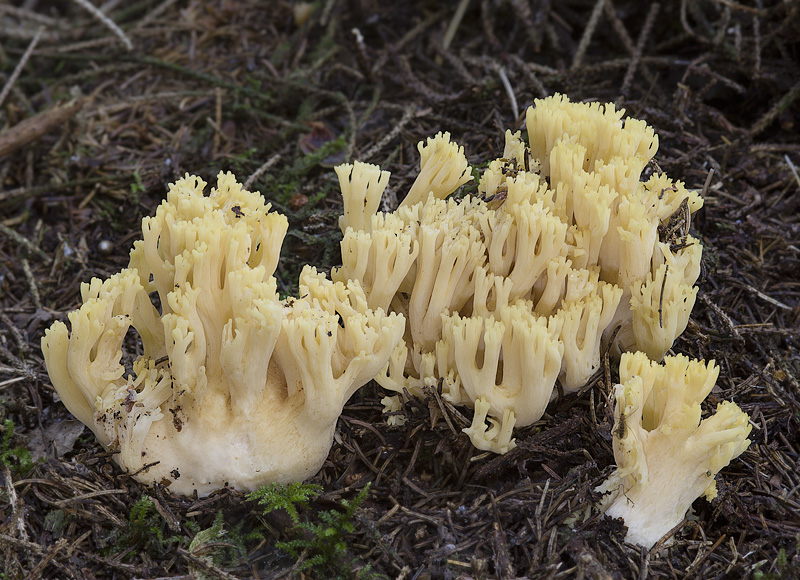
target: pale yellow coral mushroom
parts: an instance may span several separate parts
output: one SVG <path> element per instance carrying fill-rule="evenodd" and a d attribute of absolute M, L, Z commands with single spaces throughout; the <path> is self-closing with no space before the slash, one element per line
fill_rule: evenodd
<path fill-rule="evenodd" d="M 279 301 L 273 276 L 287 223 L 284 217 L 272 212 L 261 196 L 244 190 L 231 174 L 219 174 L 217 187 L 204 197 L 205 182 L 188 176 L 174 184 L 153 218 L 143 219 L 143 240 L 135 243 L 128 268 L 104 281 L 96 279 L 82 287 L 83 305 L 69 315 L 71 330 L 59 321 L 47 330 L 41 344 L 50 378 L 67 408 L 94 431 L 101 443 L 114 453 L 115 462 L 143 483 L 160 483 L 181 494 L 205 494 L 227 485 L 249 491 L 267 483 L 300 481 L 316 473 L 328 455 L 337 418 L 350 395 L 384 367 L 405 330 L 403 316 L 370 310 L 358 282 L 332 283 L 309 267 L 300 275 L 301 298 Z M 130 327 L 137 331 L 144 347 L 128 374 L 121 364 L 123 342 Z M 160 311 L 151 303 L 149 293 L 158 292 Z"/>
<path fill-rule="evenodd" d="M 477 411 L 471 428 L 467 431 L 476 447 L 500 453 L 507 451 L 511 443 L 506 436 L 514 425 L 523 426 L 530 425 L 541 417 L 549 401 L 555 380 L 560 371 L 564 345 L 550 332 L 546 318 L 534 316 L 526 304 L 519 303 L 501 307 L 497 318 L 460 317 L 454 314 L 445 326 L 442 343 L 452 350 L 452 358 L 463 389 L 471 401 L 481 400 L 488 405 L 488 412 L 494 417 L 502 418 L 500 429 L 488 434 L 482 427 L 484 420 Z"/>
<path fill-rule="evenodd" d="M 472 179 L 469 166 L 463 148 L 450 141 L 450 132 L 440 133 L 434 137 L 428 139 L 426 143 L 420 142 L 418 148 L 420 155 L 420 172 L 401 205 L 409 206 L 425 200 L 431 193 L 434 198 L 441 199 L 452 193 L 463 184 Z"/>
<path fill-rule="evenodd" d="M 549 177 L 551 172 L 550 152 L 565 136 L 586 149 L 583 166 L 586 171 L 594 171 L 599 162 L 606 162 L 615 157 L 650 160 L 658 149 L 658 139 L 653 130 L 642 121 L 628 118 L 623 121 L 624 110 L 617 110 L 613 103 L 572 103 L 563 94 L 536 100 L 534 106 L 527 109 L 526 120 L 531 156 L 542 163 L 542 173 Z"/>
<path fill-rule="evenodd" d="M 387 310 L 397 290 L 410 271 L 419 253 L 419 242 L 409 233 L 404 231 L 403 223 L 394 216 L 387 216 L 388 219 L 372 232 L 361 231 L 348 227 L 341 243 L 342 267 L 333 270 L 331 276 L 335 281 L 361 280 L 370 308 Z"/>
<path fill-rule="evenodd" d="M 665 358 L 663 366 L 652 362 L 642 353 L 624 353 L 620 365 L 620 383 L 615 388 L 615 418 L 613 446 L 617 469 L 597 490 L 608 494 L 604 500 L 604 511 L 611 517 L 623 519 L 628 529 L 626 541 L 650 548 L 669 531 L 681 522 L 695 499 L 702 495 L 711 500 L 717 495 L 714 476 L 751 444 L 747 437 L 751 429 L 748 416 L 733 403 L 727 401 L 718 403 L 715 414 L 701 421 L 701 404 L 715 384 L 719 369 L 712 360 L 707 364 L 680 355 Z"/>
<path fill-rule="evenodd" d="M 381 197 L 388 183 L 390 172 L 381 170 L 378 166 L 357 161 L 352 164 L 345 164 L 335 167 L 343 198 L 344 211 L 339 220 L 340 229 L 344 234 L 348 227 L 367 232 L 371 231 L 371 219 L 378 209 Z"/>
<path fill-rule="evenodd" d="M 653 360 L 661 360 L 672 345 L 674 341 L 685 329 L 697 295 L 697 288 L 685 283 L 681 272 L 676 272 L 670 269 L 667 263 L 658 268 L 654 276 L 649 274 L 644 282 L 637 282 L 634 286 L 630 300 L 632 316 L 632 328 L 636 346 L 642 350 Z"/>
<path fill-rule="evenodd" d="M 641 174 L 657 150 L 658 140 L 652 128 L 608 104 L 580 104 L 558 95 L 537 101 L 525 116 L 529 141 L 526 145 L 519 132 L 506 131 L 503 157 L 491 161 L 481 175 L 476 195 L 444 199 L 470 175 L 463 152 L 444 133 L 419 144 L 421 172 L 397 211 L 359 217 L 362 228 L 348 228 L 341 246 L 343 267 L 334 274 L 335 280 L 360 279 L 372 307 L 386 307 L 406 315 L 409 324 L 404 339 L 376 380 L 387 389 L 422 397 L 424 387 L 441 385 L 443 396 L 453 403 L 475 406 L 476 412 L 468 433 L 477 447 L 501 452 L 513 445 L 509 425 L 531 424 L 541 416 L 558 379 L 563 393 L 578 391 L 599 368 L 602 352 L 610 347 L 643 350 L 660 359 L 685 327 L 693 304 L 701 253 L 700 243 L 687 235 L 689 215 L 703 204 L 698 194 L 658 173 L 642 183 Z M 563 353 L 559 372 L 553 372 L 553 343 L 536 339 L 545 316 L 549 335 Z M 518 361 L 543 361 L 551 361 L 537 372 L 537 380 L 519 378 Z M 353 194 L 347 181 L 343 185 L 346 212 Z M 378 207 L 360 192 L 361 207 Z M 369 175 L 379 176 L 379 168 L 369 165 Z M 338 174 L 356 175 L 347 165 Z"/>
<path fill-rule="evenodd" d="M 613 319 L 623 293 L 622 288 L 601 281 L 594 292 L 578 300 L 564 303 L 560 310 L 549 319 L 556 335 L 564 344 L 564 356 L 562 366 L 561 383 L 565 393 L 577 392 L 588 380 L 600 366 L 601 336 Z"/>

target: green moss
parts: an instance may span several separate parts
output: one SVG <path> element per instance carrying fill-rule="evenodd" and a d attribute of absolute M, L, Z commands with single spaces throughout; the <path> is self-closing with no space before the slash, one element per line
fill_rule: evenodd
<path fill-rule="evenodd" d="M 29 472 L 32 468 L 34 464 L 30 452 L 22 446 L 13 446 L 14 439 L 15 425 L 12 420 L 7 419 L 3 421 L 2 434 L 2 439 L 0 439 L 0 464 L 7 465 L 13 475 L 23 475 Z"/>
<path fill-rule="evenodd" d="M 292 557 L 298 559 L 297 572 L 311 570 L 317 578 L 351 578 L 355 562 L 347 556 L 348 552 L 347 535 L 356 530 L 355 517 L 356 513 L 368 495 L 369 485 L 365 486 L 353 500 L 341 500 L 338 509 L 316 512 L 313 518 L 303 517 L 308 507 L 309 501 L 321 493 L 322 487 L 310 484 L 294 483 L 287 486 L 272 484 L 250 494 L 248 498 L 262 506 L 264 515 L 276 510 L 284 510 L 290 517 L 294 525 L 287 533 L 290 539 L 276 542 L 276 547 L 284 551 Z M 369 576 L 369 569 L 359 572 L 359 577 Z"/>
<path fill-rule="evenodd" d="M 172 550 L 175 544 L 183 544 L 188 538 L 170 533 L 166 521 L 157 510 L 153 501 L 149 496 L 143 494 L 134 504 L 131 509 L 126 524 L 122 529 L 113 531 L 110 538 L 111 545 L 110 552 L 115 553 L 125 552 L 130 553 L 144 551 L 162 558 Z"/>

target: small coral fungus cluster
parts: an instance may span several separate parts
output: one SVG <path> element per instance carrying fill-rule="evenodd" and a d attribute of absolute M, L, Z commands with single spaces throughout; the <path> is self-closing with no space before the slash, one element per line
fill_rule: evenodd
<path fill-rule="evenodd" d="M 420 174 L 395 212 L 378 212 L 389 173 L 360 162 L 336 167 L 344 199 L 342 265 L 328 279 L 309 266 L 300 274 L 300 298 L 278 299 L 274 274 L 287 222 L 257 195 L 244 190 L 230 174 L 220 174 L 217 188 L 204 196 L 204 182 L 189 176 L 173 185 L 154 217 L 143 220 L 143 240 L 135 243 L 128 268 L 104 281 L 95 279 L 82 287 L 83 305 L 69 315 L 71 330 L 59 321 L 46 332 L 42 345 L 51 380 L 68 409 L 91 428 L 121 466 L 143 482 L 167 484 L 174 492 L 205 494 L 225 484 L 249 490 L 267 482 L 299 481 L 317 472 L 331 446 L 336 419 L 354 391 L 373 377 L 388 390 L 420 397 L 425 387 L 439 388 L 450 402 L 474 407 L 474 418 L 466 433 L 478 448 L 502 453 L 514 446 L 513 428 L 537 422 L 556 393 L 578 392 L 599 367 L 602 352 L 622 353 L 614 432 L 615 472 L 603 486 L 608 513 L 626 519 L 630 541 L 649 546 L 681 519 L 696 496 L 715 496 L 714 475 L 747 447 L 748 419 L 733 403 L 722 403 L 714 416 L 700 421 L 700 406 L 716 380 L 717 366 L 670 355 L 658 365 L 687 323 L 696 295 L 702 247 L 688 232 L 691 214 L 703 204 L 699 195 L 657 171 L 642 179 L 659 143 L 652 129 L 609 105 L 583 105 L 559 96 L 538 101 L 527 113 L 527 144 L 518 133 L 506 132 L 504 154 L 484 168 L 475 195 L 450 196 L 473 177 L 464 153 L 445 133 L 420 144 Z M 121 361 L 123 341 L 132 327 L 142 346 L 128 373 Z M 399 408 L 398 395 L 384 399 L 389 408 Z"/>
<path fill-rule="evenodd" d="M 273 275 L 288 223 L 285 217 L 273 212 L 260 195 L 243 190 L 231 174 L 220 174 L 217 188 L 206 198 L 200 178 L 188 177 L 173 184 L 154 217 L 142 220 L 143 240 L 135 243 L 128 268 L 104 281 L 96 279 L 82 286 L 83 305 L 69 315 L 71 333 L 58 321 L 44 335 L 42 346 L 50 378 L 66 407 L 112 451 L 118 464 L 145 483 L 158 482 L 181 494 L 206 494 L 227 484 L 248 491 L 266 483 L 300 481 L 316 473 L 328 455 L 338 417 L 349 396 L 383 368 L 405 329 L 402 316 L 369 310 L 358 282 L 334 284 L 308 266 L 300 275 L 300 299 L 279 300 Z M 121 362 L 123 341 L 131 326 L 138 333 L 143 347 L 129 375 Z M 158 296 L 156 309 L 149 296 Z"/>
<path fill-rule="evenodd" d="M 714 416 L 700 422 L 700 407 L 719 374 L 716 366 L 669 355 L 662 366 L 658 363 L 685 328 L 696 297 L 702 245 L 688 233 L 691 213 L 702 207 L 701 196 L 656 170 L 644 181 L 642 175 L 657 150 L 657 136 L 644 122 L 626 117 L 611 104 L 577 104 L 558 96 L 538 101 L 527 112 L 527 145 L 518 133 L 506 132 L 504 155 L 488 164 L 477 186 L 478 195 L 448 197 L 472 176 L 463 153 L 444 133 L 419 145 L 421 171 L 401 205 L 391 213 L 376 212 L 389 175 L 376 166 L 359 163 L 337 167 L 344 201 L 342 267 L 332 273 L 333 280 L 361 280 L 370 307 L 403 313 L 407 320 L 406 335 L 377 381 L 391 391 L 421 396 L 425 387 L 437 387 L 449 402 L 475 407 L 471 426 L 464 430 L 477 448 L 503 453 L 513 446 L 512 428 L 531 424 L 540 418 L 557 389 L 564 393 L 577 392 L 599 368 L 602 351 L 624 352 L 615 401 L 614 453 L 618 468 L 603 487 L 607 512 L 627 520 L 630 542 L 650 546 L 680 521 L 695 498 L 715 496 L 714 475 L 748 446 L 749 418 L 732 403 L 722 403 Z M 398 395 L 383 400 L 388 410 L 399 409 Z"/>
<path fill-rule="evenodd" d="M 649 548 L 681 521 L 694 500 L 702 495 L 711 501 L 717 494 L 714 476 L 748 447 L 749 417 L 733 403 L 727 401 L 718 403 L 715 414 L 701 421 L 701 404 L 712 390 L 720 370 L 712 360 L 707 364 L 679 355 L 666 357 L 663 365 L 652 362 L 641 352 L 623 354 L 620 365 L 620 381 L 614 391 L 615 404 L 614 452 L 617 468 L 608 480 L 599 487 L 597 491 L 608 492 L 602 503 L 609 516 L 623 518 L 628 528 L 627 540 Z"/>
<path fill-rule="evenodd" d="M 623 117 L 612 105 L 581 105 L 559 97 L 539 101 L 527 113 L 528 146 L 517 133 L 506 132 L 504 156 L 491 162 L 480 177 L 477 196 L 444 199 L 470 177 L 464 153 L 443 134 L 420 145 L 421 172 L 405 199 L 393 213 L 375 213 L 389 175 L 375 166 L 359 163 L 337 167 L 344 199 L 342 267 L 331 275 L 336 280 L 360 279 L 370 306 L 404 313 L 408 322 L 405 339 L 378 380 L 386 389 L 418 395 L 441 380 L 445 398 L 477 409 L 468 433 L 476 447 L 503 453 L 512 445 L 512 427 L 529 425 L 540 418 L 558 383 L 565 394 L 578 391 L 599 367 L 602 349 L 638 350 L 659 361 L 686 326 L 696 296 L 702 246 L 687 231 L 689 215 L 703 204 L 699 195 L 660 173 L 640 179 L 657 148 L 657 136 L 644 122 Z"/>

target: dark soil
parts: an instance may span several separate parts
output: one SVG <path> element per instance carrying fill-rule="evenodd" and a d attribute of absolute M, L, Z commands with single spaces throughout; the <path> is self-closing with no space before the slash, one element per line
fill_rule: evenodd
<path fill-rule="evenodd" d="M 332 165 L 357 158 L 392 170 L 391 191 L 407 189 L 417 165 L 416 143 L 440 130 L 449 130 L 475 164 L 501 154 L 504 129 L 522 127 L 524 110 L 536 98 L 563 91 L 573 100 L 611 101 L 654 126 L 661 139 L 657 162 L 669 175 L 705 192 L 705 206 L 692 222 L 706 249 L 698 299 L 689 327 L 672 350 L 719 363 L 723 372 L 706 405 L 709 411 L 721 400 L 735 400 L 753 419 L 752 446 L 718 476 L 719 498 L 694 502 L 695 515 L 675 534 L 673 545 L 644 552 L 623 543 L 624 526 L 597 515 L 595 488 L 612 470 L 611 408 L 600 376 L 582 394 L 552 404 L 541 423 L 517 433 L 518 448 L 503 457 L 481 454 L 460 431 L 465 418 L 434 395 L 409 407 L 406 426 L 389 428 L 381 414 L 379 387 L 362 388 L 345 410 L 329 460 L 314 481 L 326 490 L 301 514 L 310 521 L 372 483 L 338 569 L 343 577 L 434 578 L 800 578 L 800 338 L 800 1 L 666 0 L 659 4 L 627 0 L 471 0 L 458 24 L 455 2 L 350 0 L 319 1 L 308 20 L 298 26 L 290 2 L 149 0 L 103 3 L 104 23 L 78 2 L 26 1 L 19 7 L 0 3 L 0 299 L 0 419 L 3 425 L 0 507 L 0 578 L 329 578 L 332 568 L 303 566 L 274 546 L 299 535 L 279 511 L 265 518 L 255 504 L 231 489 L 196 502 L 142 486 L 123 473 L 60 404 L 44 368 L 39 343 L 44 329 L 80 304 L 79 283 L 120 270 L 144 215 L 152 214 L 170 182 L 189 171 L 210 181 L 219 170 L 231 170 L 290 218 L 278 285 L 291 293 L 301 264 L 337 265 L 341 205 Z M 196 532 L 211 527 L 219 512 L 230 534 L 204 552 L 189 547 Z M 24 463 L 26 449 L 37 459 L 32 469 Z"/>

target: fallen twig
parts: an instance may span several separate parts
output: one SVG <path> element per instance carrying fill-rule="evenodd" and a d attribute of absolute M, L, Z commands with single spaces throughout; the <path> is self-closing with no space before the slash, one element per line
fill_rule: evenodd
<path fill-rule="evenodd" d="M 24 120 L 10 128 L 0 132 L 0 157 L 7 155 L 21 148 L 56 128 L 61 126 L 81 109 L 85 103 L 84 99 L 79 98 L 46 110 L 34 116 Z"/>
<path fill-rule="evenodd" d="M 11 75 L 0 93 L 0 106 L 2 104 L 30 58 L 46 27 L 41 26 L 34 37 L 31 41 Z"/>

